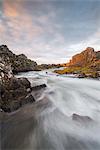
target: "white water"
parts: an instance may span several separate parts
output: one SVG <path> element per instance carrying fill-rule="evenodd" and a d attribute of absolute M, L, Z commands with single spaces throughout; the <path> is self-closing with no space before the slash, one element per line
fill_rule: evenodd
<path fill-rule="evenodd" d="M 16 149 L 20 149 L 37 150 L 100 150 L 100 81 L 87 79 L 83 79 L 71 78 L 64 76 L 55 76 L 57 75 L 49 71 L 47 75 L 45 70 L 41 72 L 30 72 L 18 75 L 18 77 L 22 76 L 26 77 L 30 80 L 33 85 L 38 85 L 42 83 L 47 83 L 47 88 L 38 95 L 36 95 L 37 100 L 36 104 L 33 104 L 21 109 L 17 114 L 10 116 L 10 119 L 12 116 L 12 120 L 8 121 L 8 125 L 10 121 L 14 122 L 11 124 L 12 128 L 8 130 L 8 133 L 12 134 L 14 138 L 13 140 L 9 140 L 9 135 L 5 142 L 8 148 L 13 150 L 15 145 Z M 82 116 L 89 116 L 94 122 L 77 122 L 72 120 L 72 114 L 75 113 Z M 16 128 L 13 127 L 13 123 L 16 125 Z M 20 121 L 25 120 L 22 122 Z"/>

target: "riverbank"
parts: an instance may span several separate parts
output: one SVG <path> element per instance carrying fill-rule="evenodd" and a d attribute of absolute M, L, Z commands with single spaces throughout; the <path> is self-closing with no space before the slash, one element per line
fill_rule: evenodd
<path fill-rule="evenodd" d="M 56 73 L 60 75 L 65 75 L 63 74 L 67 75 L 71 75 L 70 74 L 77 78 L 90 78 L 99 79 L 100 77 L 100 71 L 95 71 L 95 70 L 88 67 L 65 67 L 64 69 L 58 70 L 54 70 L 54 73 Z"/>

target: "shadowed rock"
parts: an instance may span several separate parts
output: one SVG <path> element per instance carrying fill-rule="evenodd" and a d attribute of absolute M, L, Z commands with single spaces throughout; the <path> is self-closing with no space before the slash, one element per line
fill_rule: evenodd
<path fill-rule="evenodd" d="M 31 85 L 27 78 L 18 78 L 18 79 L 14 77 L 11 78 L 2 82 L 0 87 L 1 93 L 0 106 L 2 109 L 3 110 L 6 112 L 11 112 L 18 109 L 19 108 L 25 104 L 34 102 L 35 100 L 33 96 L 31 94 Z"/>
<path fill-rule="evenodd" d="M 35 86 L 30 89 L 34 90 L 41 90 L 43 88 L 47 87 L 46 84 L 40 84 L 42 85 Z"/>

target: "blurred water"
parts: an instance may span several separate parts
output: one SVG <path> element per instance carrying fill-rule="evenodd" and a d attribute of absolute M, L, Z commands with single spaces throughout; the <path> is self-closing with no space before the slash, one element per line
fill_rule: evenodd
<path fill-rule="evenodd" d="M 26 77 L 30 80 L 33 85 L 38 85 L 42 83 L 47 83 L 47 88 L 41 92 L 37 94 L 37 101 L 35 104 L 27 105 L 25 106 L 15 113 L 10 114 L 3 117 L 1 125 L 2 125 L 1 129 L 1 148 L 5 150 L 6 149 L 10 149 L 14 150 L 16 149 L 39 150 L 100 150 L 100 81 L 87 79 L 81 79 L 71 78 L 64 76 L 58 76 L 50 71 L 47 74 L 45 70 L 41 72 L 33 72 L 23 73 L 16 76 L 19 77 Z M 75 113 L 84 116 L 89 116 L 94 121 L 90 122 L 77 122 L 72 119 L 72 114 Z"/>

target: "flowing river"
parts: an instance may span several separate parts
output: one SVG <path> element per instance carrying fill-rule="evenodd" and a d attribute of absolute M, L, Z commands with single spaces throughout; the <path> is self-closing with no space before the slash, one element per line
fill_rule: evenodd
<path fill-rule="evenodd" d="M 33 85 L 38 85 L 42 83 L 46 83 L 47 87 L 46 89 L 42 89 L 39 93 L 35 92 L 34 96 L 37 101 L 35 103 L 26 105 L 19 110 L 13 113 L 4 116 L 2 120 L 1 135 L 1 150 L 20 150 L 24 149 L 29 150 L 100 150 L 100 80 L 85 79 L 81 79 L 63 76 L 58 76 L 50 71 L 46 72 L 45 70 L 40 72 L 30 72 L 19 74 L 18 77 L 26 77 L 30 80 Z M 73 114 L 77 114 L 81 116 L 88 116 L 92 120 L 87 119 L 73 120 Z"/>

